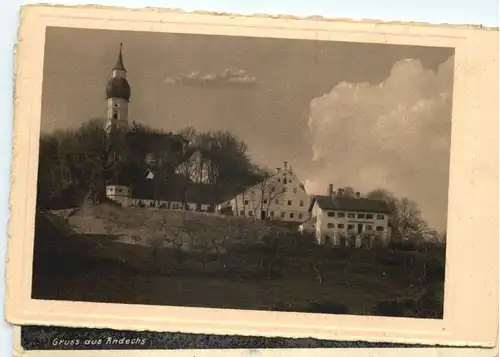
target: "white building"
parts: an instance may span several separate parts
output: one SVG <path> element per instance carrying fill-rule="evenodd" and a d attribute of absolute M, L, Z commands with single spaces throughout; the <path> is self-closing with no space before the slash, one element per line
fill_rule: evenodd
<path fill-rule="evenodd" d="M 306 191 L 304 185 L 285 161 L 283 167 L 276 169 L 276 173 L 231 199 L 218 205 L 217 209 L 220 213 L 227 212 L 233 215 L 262 219 L 277 220 L 292 222 L 301 222 L 308 217 L 308 210 L 310 203 L 310 198 Z"/>
<path fill-rule="evenodd" d="M 331 184 L 328 196 L 314 196 L 309 207 L 309 217 L 298 229 L 303 232 L 309 232 L 315 234 L 318 243 L 327 245 L 338 246 L 364 247 L 369 248 L 377 241 L 383 245 L 387 243 L 390 236 L 389 215 L 390 211 L 386 202 L 379 200 L 374 200 L 361 197 L 359 193 L 352 197 L 343 196 L 341 192 L 334 192 Z"/>
<path fill-rule="evenodd" d="M 136 183 L 134 187 L 130 187 L 122 185 L 108 185 L 106 188 L 106 194 L 109 199 L 125 207 L 134 207 L 172 209 L 188 210 L 205 212 L 209 212 L 213 201 L 212 188 L 207 185 L 191 183 L 181 183 L 161 181 L 152 179 L 145 179 Z"/>

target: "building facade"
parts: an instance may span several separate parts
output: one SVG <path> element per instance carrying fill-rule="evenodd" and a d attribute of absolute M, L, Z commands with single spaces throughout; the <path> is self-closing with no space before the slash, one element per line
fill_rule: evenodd
<path fill-rule="evenodd" d="M 359 247 L 372 248 L 374 244 L 387 245 L 390 236 L 391 230 L 389 223 L 389 215 L 390 211 L 386 202 L 379 200 L 374 200 L 361 197 L 359 193 L 354 196 L 343 196 L 341 191 L 334 192 L 330 186 L 330 194 L 323 196 L 313 196 L 309 209 L 309 218 L 303 222 L 299 229 L 300 231 L 314 234 L 318 243 L 335 247 L 346 246 L 361 248 Z"/>
<path fill-rule="evenodd" d="M 221 213 L 225 212 L 232 215 L 260 219 L 277 220 L 291 222 L 301 222 L 307 218 L 310 199 L 303 184 L 285 161 L 283 167 L 276 169 L 276 173 L 266 178 L 261 182 L 238 194 L 233 198 L 218 205 L 217 210 Z"/>

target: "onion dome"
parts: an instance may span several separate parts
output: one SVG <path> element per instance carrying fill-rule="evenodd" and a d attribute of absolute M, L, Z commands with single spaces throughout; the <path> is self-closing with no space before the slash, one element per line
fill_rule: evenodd
<path fill-rule="evenodd" d="M 118 58 L 113 70 L 114 75 L 108 82 L 106 89 L 106 94 L 107 98 L 121 98 L 129 101 L 131 96 L 131 89 L 129 84 L 126 78 L 126 70 L 123 63 L 122 44 L 120 44 L 120 50 Z"/>
<path fill-rule="evenodd" d="M 131 89 L 129 84 L 126 78 L 114 77 L 109 80 L 106 88 L 106 92 L 107 98 L 121 98 L 129 101 L 131 96 Z"/>

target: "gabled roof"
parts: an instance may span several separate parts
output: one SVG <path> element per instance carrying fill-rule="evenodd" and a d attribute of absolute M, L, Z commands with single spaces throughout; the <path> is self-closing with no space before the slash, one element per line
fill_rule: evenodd
<path fill-rule="evenodd" d="M 246 188 L 240 192 L 240 194 L 257 189 L 258 190 L 260 189 L 261 185 L 264 181 L 272 182 L 276 181 L 278 176 L 289 175 L 289 177 L 293 177 L 296 181 L 295 184 L 297 184 L 299 188 L 305 192 L 307 194 L 304 184 L 302 182 L 291 168 L 287 168 L 289 169 L 279 171 L 279 172 L 274 173 L 266 178 L 255 184 Z"/>
<path fill-rule="evenodd" d="M 346 197 L 334 197 L 317 195 L 313 197 L 310 207 L 310 211 L 316 202 L 320 208 L 324 210 L 351 211 L 349 212 L 363 212 L 386 213 L 391 213 L 388 204 L 384 201 L 364 198 Z"/>
<path fill-rule="evenodd" d="M 132 197 L 137 199 L 179 202 L 195 203 L 204 204 L 209 204 L 213 203 L 214 195 L 214 187 L 210 185 L 185 182 L 180 181 L 182 180 L 173 180 L 169 181 L 150 179 L 144 179 L 136 182 L 132 188 Z"/>

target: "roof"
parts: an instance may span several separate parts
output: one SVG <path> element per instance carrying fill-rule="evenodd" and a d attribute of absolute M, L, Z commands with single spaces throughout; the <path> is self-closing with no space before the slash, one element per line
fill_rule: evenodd
<path fill-rule="evenodd" d="M 124 44 L 120 43 L 120 49 L 118 58 L 116 63 L 113 69 L 116 70 L 126 71 L 125 67 L 124 67 L 122 49 L 123 45 Z"/>
<path fill-rule="evenodd" d="M 144 179 L 136 182 L 132 188 L 132 197 L 139 199 L 178 202 L 184 202 L 204 204 L 209 204 L 213 203 L 214 193 L 214 189 L 212 185 L 189 183 L 185 183 L 178 181 L 163 181 L 151 179 Z"/>
<path fill-rule="evenodd" d="M 118 77 L 112 77 L 108 82 L 106 89 L 106 94 L 107 98 L 121 98 L 129 101 L 131 96 L 131 89 L 129 84 L 126 78 Z"/>
<path fill-rule="evenodd" d="M 311 209 L 315 202 L 316 202 L 321 209 L 326 210 L 335 210 L 342 211 L 363 212 L 386 213 L 391 213 L 388 205 L 385 201 L 381 200 L 377 200 L 364 198 L 346 197 L 335 197 L 333 198 L 329 196 L 314 196 L 311 203 Z"/>
<path fill-rule="evenodd" d="M 107 98 L 121 98 L 129 101 L 131 96 L 131 89 L 129 84 L 126 78 L 120 76 L 114 77 L 109 80 L 106 88 L 106 92 Z M 120 49 L 118 58 L 113 70 L 118 70 L 126 72 L 126 70 L 123 63 L 122 44 L 120 44 Z"/>

